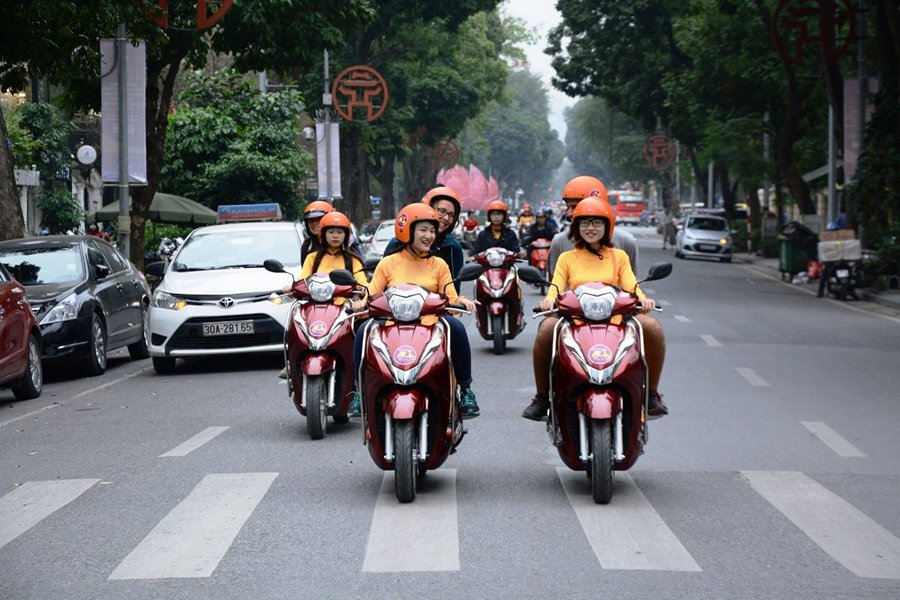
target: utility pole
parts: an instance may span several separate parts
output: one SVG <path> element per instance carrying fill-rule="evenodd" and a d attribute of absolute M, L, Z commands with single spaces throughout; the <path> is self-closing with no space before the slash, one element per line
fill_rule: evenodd
<path fill-rule="evenodd" d="M 857 12 L 858 38 L 858 47 L 859 107 L 859 150 L 857 156 L 857 164 L 855 174 L 857 186 L 860 182 L 859 159 L 863 153 L 866 116 L 866 103 L 868 92 L 868 84 L 866 66 L 865 42 L 867 35 L 865 16 L 866 8 L 865 0 L 859 0 Z M 858 236 L 864 248 L 864 224 L 861 219 L 858 225 Z"/>

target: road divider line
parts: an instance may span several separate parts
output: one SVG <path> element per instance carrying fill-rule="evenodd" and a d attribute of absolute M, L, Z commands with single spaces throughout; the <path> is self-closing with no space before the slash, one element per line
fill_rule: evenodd
<path fill-rule="evenodd" d="M 0 549 L 4 546 L 56 511 L 73 501 L 99 481 L 99 479 L 69 479 L 61 480 L 27 482 L 0 498 Z"/>
<path fill-rule="evenodd" d="M 838 433 L 822 422 L 815 422 L 801 421 L 801 424 L 809 430 L 814 435 L 837 454 L 843 457 L 865 457 L 867 456 Z"/>
<path fill-rule="evenodd" d="M 278 473 L 239 473 L 235 474 L 211 474 L 204 477 L 183 501 L 167 514 L 116 568 L 109 577 L 110 580 L 210 577 L 244 524 L 267 492 Z"/>
<path fill-rule="evenodd" d="M 160 458 L 167 457 L 182 457 L 205 444 L 231 427 L 227 426 L 214 426 L 205 429 L 188 440 L 171 450 L 161 455 Z"/>
<path fill-rule="evenodd" d="M 419 492 L 412 504 L 400 504 L 395 497 L 393 472 L 385 472 L 375 508 L 362 570 L 368 572 L 458 571 L 460 567 L 456 483 L 456 469 L 441 469 L 429 473 L 427 478 L 421 480 L 421 485 L 428 486 Z"/>
<path fill-rule="evenodd" d="M 593 501 L 590 490 L 590 483 L 582 472 L 575 472 L 559 466 L 557 472 L 566 494 L 603 569 L 676 571 L 697 572 L 702 570 L 655 510 L 628 474 L 616 473 L 614 483 L 614 497 L 609 505 L 599 505 Z"/>
<path fill-rule="evenodd" d="M 736 367 L 737 372 L 752 385 L 756 387 L 769 387 L 772 385 L 766 380 L 757 374 L 753 369 L 740 367 Z"/>
<path fill-rule="evenodd" d="M 710 347 L 722 347 L 722 345 L 714 336 L 705 334 L 700 334 L 700 338 Z"/>
<path fill-rule="evenodd" d="M 691 319 L 686 316 L 682 315 L 673 315 L 674 318 L 678 321 L 684 323 L 690 323 Z"/>
<path fill-rule="evenodd" d="M 843 566 L 859 577 L 886 579 L 900 579 L 900 539 L 842 498 L 802 473 L 786 472 L 744 471 L 740 474 L 750 483 L 751 487 L 791 521 L 822 549 Z"/>

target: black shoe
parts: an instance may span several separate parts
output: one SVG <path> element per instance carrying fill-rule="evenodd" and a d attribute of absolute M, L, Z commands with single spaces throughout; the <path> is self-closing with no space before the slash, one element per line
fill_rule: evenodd
<path fill-rule="evenodd" d="M 668 415 L 668 410 L 662 399 L 662 395 L 655 390 L 651 390 L 649 395 L 648 412 L 648 420 L 656 419 Z"/>
<path fill-rule="evenodd" d="M 539 421 L 546 416 L 549 410 L 550 406 L 549 400 L 539 398 L 535 396 L 529 405 L 523 410 L 522 417 L 530 420 Z"/>

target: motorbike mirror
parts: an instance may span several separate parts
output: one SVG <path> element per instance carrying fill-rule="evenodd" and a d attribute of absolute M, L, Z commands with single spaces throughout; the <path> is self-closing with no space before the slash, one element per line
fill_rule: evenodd
<path fill-rule="evenodd" d="M 644 281 L 652 281 L 662 279 L 668 277 L 672 271 L 672 264 L 667 262 L 658 262 L 651 265 L 647 276 Z"/>
<path fill-rule="evenodd" d="M 338 285 L 349 285 L 353 286 L 357 284 L 357 282 L 353 275 L 349 270 L 343 269 L 336 269 L 329 272 L 329 277 L 332 282 Z"/>
<path fill-rule="evenodd" d="M 154 277 L 162 277 L 164 274 L 166 265 L 163 261 L 158 261 L 145 266 L 144 271 L 145 275 L 150 275 Z"/>
<path fill-rule="evenodd" d="M 522 265 L 517 268 L 519 278 L 523 281 L 530 284 L 535 284 L 548 283 L 543 279 L 539 270 L 532 266 L 528 265 Z"/>
<path fill-rule="evenodd" d="M 263 264 L 264 268 L 268 271 L 276 273 L 280 273 L 284 272 L 284 268 L 283 264 L 279 261 L 275 259 L 266 259 Z"/>
<path fill-rule="evenodd" d="M 374 271 L 380 261 L 380 258 L 370 258 L 365 261 L 364 266 L 364 270 L 368 272 Z"/>
<path fill-rule="evenodd" d="M 455 280 L 456 281 L 472 281 L 478 278 L 483 273 L 484 269 L 482 265 L 474 263 L 470 263 L 463 266 L 460 270 Z"/>

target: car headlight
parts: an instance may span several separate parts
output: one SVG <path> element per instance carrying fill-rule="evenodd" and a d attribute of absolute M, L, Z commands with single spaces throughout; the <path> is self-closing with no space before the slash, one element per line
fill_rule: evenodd
<path fill-rule="evenodd" d="M 176 297 L 163 291 L 157 290 L 154 295 L 152 301 L 152 306 L 170 310 L 180 310 L 186 306 L 186 302 L 182 299 Z"/>
<path fill-rule="evenodd" d="M 325 302 L 331 300 L 336 286 L 326 277 L 313 275 L 307 279 L 307 285 L 311 298 L 317 302 Z"/>
<path fill-rule="evenodd" d="M 290 293 L 284 294 L 280 294 L 274 291 L 267 299 L 274 304 L 279 305 L 290 303 L 293 299 L 293 295 Z"/>
<path fill-rule="evenodd" d="M 492 267 L 498 267 L 502 266 L 505 258 L 504 254 L 500 252 L 488 250 L 486 253 L 487 263 Z"/>
<path fill-rule="evenodd" d="M 393 288 L 386 291 L 385 294 L 392 313 L 396 321 L 401 322 L 409 322 L 418 320 L 425 302 L 428 293 L 424 289 L 400 290 Z"/>
<path fill-rule="evenodd" d="M 78 304 L 76 294 L 72 293 L 63 299 L 50 310 L 41 321 L 41 325 L 65 321 L 75 319 L 78 313 Z"/>
<path fill-rule="evenodd" d="M 617 295 L 615 288 L 608 286 L 599 289 L 580 286 L 575 290 L 575 295 L 578 300 L 586 319 L 596 321 L 607 320 L 611 315 L 616 303 Z"/>
<path fill-rule="evenodd" d="M 719 241 L 721 245 L 726 245 L 730 243 L 730 239 L 725 237 L 722 237 Z"/>

